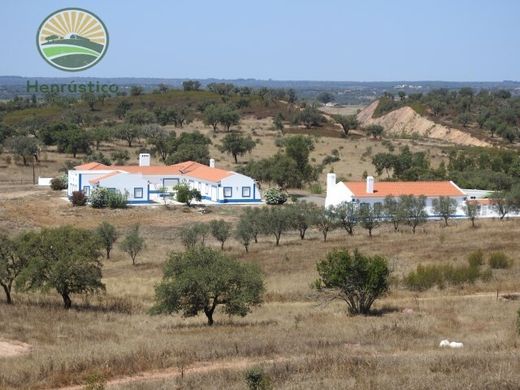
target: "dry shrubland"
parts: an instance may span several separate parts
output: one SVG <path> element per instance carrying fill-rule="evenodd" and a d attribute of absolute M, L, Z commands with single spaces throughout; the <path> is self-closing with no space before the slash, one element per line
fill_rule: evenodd
<path fill-rule="evenodd" d="M 412 235 L 406 226 L 397 234 L 390 225 L 378 228 L 370 240 L 365 230 L 358 229 L 352 237 L 341 230 L 333 231 L 325 244 L 319 232 L 311 231 L 303 242 L 296 232 L 282 236 L 280 247 L 275 247 L 273 238 L 264 236 L 246 252 L 237 241 L 226 242 L 226 253 L 245 262 L 257 263 L 265 275 L 267 291 L 264 305 L 243 318 L 230 318 L 217 311 L 214 328 L 208 328 L 203 317 L 185 319 L 179 316 L 149 316 L 147 311 L 153 302 L 154 285 L 161 279 L 161 268 L 169 251 L 183 249 L 177 234 L 182 225 L 221 218 L 235 223 L 240 206 L 212 207 L 207 214 L 184 208 L 145 207 L 122 210 L 96 210 L 89 208 L 73 208 L 55 192 L 26 188 L 28 195 L 2 200 L 2 226 L 11 232 L 65 224 L 92 229 L 105 219 L 124 233 L 138 220 L 148 246 L 136 265 L 116 246 L 110 260 L 104 261 L 103 275 L 107 290 L 105 296 L 73 297 L 75 307 L 69 311 L 63 311 L 59 297 L 54 294 L 14 294 L 15 306 L 0 304 L 0 333 L 2 338 L 32 345 L 31 353 L 9 358 L 0 358 L 0 388 L 52 388 L 83 383 L 94 374 L 109 379 L 162 369 L 172 374 L 112 384 L 119 389 L 216 388 L 245 388 L 244 371 L 249 366 L 262 366 L 276 388 L 517 388 L 520 382 L 517 337 L 515 325 L 518 302 L 497 299 L 496 293 L 517 292 L 520 269 L 517 253 L 520 249 L 520 220 L 479 221 L 475 230 L 468 221 L 452 221 L 447 228 L 440 222 L 429 222 Z M 309 286 L 316 277 L 315 264 L 327 251 L 338 247 L 357 248 L 367 254 L 381 254 L 387 257 L 392 269 L 392 285 L 389 295 L 375 303 L 376 314 L 368 317 L 347 315 L 346 306 L 339 302 L 323 304 Z M 401 279 L 419 264 L 467 264 L 467 255 L 481 248 L 485 255 L 499 251 L 504 252 L 512 262 L 511 268 L 493 270 L 491 279 L 440 290 L 435 288 L 419 293 L 406 290 Z M 437 348 L 439 341 L 446 338 L 464 342 L 463 350 L 452 351 Z M 199 364 L 207 364 L 211 368 L 188 371 Z M 209 245 L 218 248 L 219 243 L 210 238 Z"/>

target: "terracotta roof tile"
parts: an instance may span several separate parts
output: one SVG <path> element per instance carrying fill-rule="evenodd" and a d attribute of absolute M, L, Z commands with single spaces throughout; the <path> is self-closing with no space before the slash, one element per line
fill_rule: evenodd
<path fill-rule="evenodd" d="M 233 174 L 233 172 L 217 168 L 212 168 L 206 165 L 191 161 L 190 161 L 168 166 L 107 166 L 97 163 L 90 163 L 78 166 L 76 169 L 81 170 L 114 170 L 131 173 L 139 173 L 145 175 L 174 175 L 187 176 L 214 182 L 217 182 Z"/>
<path fill-rule="evenodd" d="M 91 184 L 95 184 L 99 182 L 104 179 L 117 175 L 123 173 L 118 171 L 114 171 L 103 175 L 89 180 L 90 185 Z"/>
<path fill-rule="evenodd" d="M 109 168 L 111 168 L 110 167 L 100 163 L 96 162 L 91 162 L 76 166 L 75 165 L 75 169 L 78 170 L 103 170 Z"/>
<path fill-rule="evenodd" d="M 429 197 L 448 196 L 463 196 L 466 194 L 458 188 L 452 181 L 427 181 L 405 182 L 374 182 L 374 193 L 366 193 L 366 182 L 362 182 L 344 182 L 348 189 L 353 193 L 355 197 L 384 197 L 390 195 L 394 196 L 411 195 L 417 196 L 422 195 Z"/>

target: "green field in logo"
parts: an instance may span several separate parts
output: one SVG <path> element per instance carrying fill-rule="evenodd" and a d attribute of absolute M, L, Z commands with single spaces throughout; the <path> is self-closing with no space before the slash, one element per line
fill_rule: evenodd
<path fill-rule="evenodd" d="M 49 64 L 59 69 L 67 71 L 80 71 L 88 68 L 99 62 L 106 52 L 108 45 L 108 32 L 105 25 L 97 16 L 90 12 L 79 8 L 69 8 L 55 11 L 43 21 L 38 30 L 36 39 L 39 52 Z"/>

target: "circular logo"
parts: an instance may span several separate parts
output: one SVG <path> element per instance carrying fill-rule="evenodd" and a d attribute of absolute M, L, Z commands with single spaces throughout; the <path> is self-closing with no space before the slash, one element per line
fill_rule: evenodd
<path fill-rule="evenodd" d="M 76 8 L 68 8 L 56 11 L 47 17 L 39 27 L 36 38 L 38 49 L 43 58 L 52 66 L 65 71 L 79 71 L 87 69 L 99 62 L 106 52 L 109 40 L 106 26 L 97 16 L 87 10 Z"/>

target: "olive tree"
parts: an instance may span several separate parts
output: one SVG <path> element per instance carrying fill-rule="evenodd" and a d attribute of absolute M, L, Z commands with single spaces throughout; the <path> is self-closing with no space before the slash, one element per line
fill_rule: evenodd
<path fill-rule="evenodd" d="M 475 220 L 478 214 L 478 206 L 476 202 L 474 202 L 468 201 L 464 207 L 464 211 L 466 215 L 470 220 L 472 224 L 472 227 L 475 228 Z"/>
<path fill-rule="evenodd" d="M 327 240 L 327 236 L 329 232 L 336 229 L 339 224 L 337 217 L 333 209 L 326 207 L 322 207 L 316 215 L 314 220 L 314 224 L 317 228 L 323 235 L 323 241 L 326 242 Z"/>
<path fill-rule="evenodd" d="M 362 314 L 366 315 L 370 313 L 370 309 L 375 300 L 387 292 L 389 287 L 389 276 L 390 272 L 387 261 L 384 257 L 378 256 L 364 256 L 357 249 L 352 253 L 344 249 L 339 249 L 331 251 L 327 254 L 326 258 L 317 263 L 317 269 L 319 277 L 315 282 L 314 286 L 319 292 L 328 294 L 333 299 L 340 299 L 346 302 L 350 314 Z"/>
<path fill-rule="evenodd" d="M 11 294 L 13 285 L 16 281 L 18 277 L 28 264 L 28 258 L 24 255 L 23 246 L 24 239 L 23 235 L 12 239 L 7 236 L 2 234 L 0 237 L 0 283 L 5 293 L 7 304 L 12 304 L 12 298 Z"/>
<path fill-rule="evenodd" d="M 372 231 L 380 226 L 381 222 L 382 216 L 380 208 L 374 206 L 369 204 L 367 204 L 360 207 L 359 214 L 359 218 L 361 226 L 368 231 L 370 237 L 372 237 Z"/>
<path fill-rule="evenodd" d="M 354 227 L 358 224 L 359 220 L 359 213 L 358 206 L 352 202 L 343 202 L 338 205 L 332 208 L 340 225 L 344 228 L 349 235 L 353 235 Z"/>
<path fill-rule="evenodd" d="M 221 250 L 223 250 L 225 241 L 229 238 L 232 232 L 232 223 L 220 219 L 218 220 L 214 220 L 210 221 L 209 225 L 211 233 L 214 238 L 221 243 Z"/>
<path fill-rule="evenodd" d="M 408 225 L 412 227 L 412 231 L 415 235 L 416 228 L 421 224 L 425 223 L 427 219 L 427 214 L 425 210 L 426 202 L 426 197 L 422 195 L 417 197 L 412 195 L 401 195 L 398 201 L 402 204 L 404 219 Z"/>
<path fill-rule="evenodd" d="M 207 316 L 207 325 L 212 326 L 214 321 L 213 317 L 216 309 L 219 305 L 223 306 L 225 314 L 244 316 L 250 312 L 252 307 L 261 304 L 265 288 L 261 273 L 255 265 L 242 263 L 226 256 L 221 252 L 205 247 L 197 247 L 184 253 L 172 253 L 164 266 L 164 275 L 162 280 L 155 289 L 155 304 L 152 309 L 153 314 L 182 312 L 185 317 L 197 316 L 201 311 Z"/>
<path fill-rule="evenodd" d="M 432 200 L 432 205 L 434 213 L 441 217 L 444 221 L 446 226 L 448 226 L 448 219 L 456 213 L 457 205 L 456 200 L 451 198 L 447 196 L 440 196 L 440 197 Z"/>
<path fill-rule="evenodd" d="M 122 250 L 128 254 L 131 257 L 133 265 L 137 265 L 135 261 L 137 256 L 141 251 L 145 249 L 145 242 L 144 238 L 140 236 L 139 229 L 139 225 L 137 224 L 131 228 L 130 232 L 126 235 L 124 239 L 120 245 Z"/>
<path fill-rule="evenodd" d="M 290 230 L 292 224 L 291 221 L 291 215 L 287 208 L 282 206 L 277 206 L 273 207 L 263 207 L 261 215 L 262 233 L 268 235 L 272 234 L 275 238 L 275 243 L 278 247 L 282 234 Z"/>
<path fill-rule="evenodd" d="M 101 254 L 99 240 L 93 232 L 83 229 L 67 226 L 50 229 L 44 229 L 39 233 L 29 233 L 24 239 L 24 249 L 31 255 L 27 266 L 22 272 L 17 282 L 17 287 L 23 290 L 36 290 L 47 291 L 54 288 L 62 297 L 65 309 L 69 309 L 72 303 L 71 294 L 80 294 L 93 293 L 105 290 L 105 285 L 101 282 L 102 274 Z"/>
<path fill-rule="evenodd" d="M 389 194 L 385 199 L 383 205 L 383 215 L 384 219 L 392 224 L 396 233 L 399 228 L 400 223 L 405 219 L 403 208 L 403 204 L 400 203 L 398 199 Z"/>
<path fill-rule="evenodd" d="M 104 220 L 96 229 L 96 234 L 106 252 L 106 259 L 110 259 L 110 253 L 113 247 L 113 245 L 118 239 L 119 235 L 115 227 L 109 223 Z"/>

